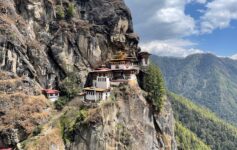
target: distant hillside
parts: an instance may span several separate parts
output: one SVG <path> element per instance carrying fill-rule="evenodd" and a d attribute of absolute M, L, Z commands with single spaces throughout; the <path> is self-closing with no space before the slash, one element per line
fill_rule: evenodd
<path fill-rule="evenodd" d="M 183 124 L 178 126 L 178 134 L 176 130 L 176 136 L 184 136 L 185 131 L 185 129 L 182 130 L 182 125 L 185 127 L 192 131 L 199 138 L 205 143 L 211 147 L 211 149 L 216 150 L 232 150 L 236 149 L 237 145 L 237 128 L 231 125 L 226 123 L 222 120 L 217 117 L 214 113 L 212 113 L 206 109 L 195 104 L 189 100 L 180 96 L 178 96 L 172 93 L 169 93 L 168 96 L 171 101 L 176 121 L 181 122 L 181 124 Z M 182 138 L 182 143 L 190 143 L 188 138 L 186 138 L 188 140 L 183 140 L 185 138 Z M 177 140 L 178 142 L 181 140 Z M 191 144 L 187 144 L 185 145 L 189 145 Z"/>
<path fill-rule="evenodd" d="M 200 139 L 196 136 L 197 135 L 185 127 L 178 121 L 176 123 L 175 135 L 176 135 L 177 148 L 180 150 L 211 150 L 209 146 L 208 146 Z"/>
<path fill-rule="evenodd" d="M 183 96 L 189 98 L 195 102 L 202 105 L 207 107 L 214 112 L 219 116 L 224 119 L 232 123 L 237 124 L 237 65 L 237 61 L 226 58 L 220 58 L 215 56 L 211 54 L 194 54 L 196 55 L 191 55 L 183 59 L 179 58 L 175 58 L 152 56 L 153 62 L 159 66 L 164 76 L 166 84 L 169 90 Z"/>

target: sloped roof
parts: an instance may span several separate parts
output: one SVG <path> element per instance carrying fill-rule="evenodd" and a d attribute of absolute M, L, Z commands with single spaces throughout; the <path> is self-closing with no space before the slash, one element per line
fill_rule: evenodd
<path fill-rule="evenodd" d="M 112 70 L 108 68 L 98 68 L 92 71 L 90 72 L 110 72 Z"/>
<path fill-rule="evenodd" d="M 47 94 L 56 94 L 60 92 L 61 91 L 50 89 L 43 89 L 42 92 L 45 92 Z"/>

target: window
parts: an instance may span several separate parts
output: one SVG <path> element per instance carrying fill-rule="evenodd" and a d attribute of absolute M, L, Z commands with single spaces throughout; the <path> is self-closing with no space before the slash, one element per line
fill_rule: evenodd
<path fill-rule="evenodd" d="M 145 59 L 145 64 L 148 64 L 148 59 Z"/>
<path fill-rule="evenodd" d="M 99 99 L 102 99 L 102 93 L 99 93 Z"/>

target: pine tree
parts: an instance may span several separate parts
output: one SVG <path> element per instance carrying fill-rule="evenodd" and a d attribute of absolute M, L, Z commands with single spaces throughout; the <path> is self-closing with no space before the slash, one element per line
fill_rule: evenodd
<path fill-rule="evenodd" d="M 144 88 L 147 93 L 148 93 L 147 98 L 150 101 L 152 101 L 156 111 L 160 112 L 163 106 L 164 102 L 166 98 L 166 94 L 165 89 L 163 77 L 161 72 L 159 68 L 152 64 L 148 67 L 147 71 L 147 75 L 145 75 L 144 82 Z"/>

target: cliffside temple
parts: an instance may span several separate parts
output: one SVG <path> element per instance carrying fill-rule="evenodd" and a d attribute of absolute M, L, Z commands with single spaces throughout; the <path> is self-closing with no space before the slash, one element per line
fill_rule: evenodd
<path fill-rule="evenodd" d="M 86 87 L 88 88 L 84 88 L 85 94 L 86 94 L 85 96 L 85 100 L 92 102 L 96 102 L 100 100 L 104 100 L 108 99 L 109 96 L 110 98 L 110 89 L 106 89 L 91 87 Z"/>
<path fill-rule="evenodd" d="M 142 52 L 138 44 L 140 39 L 133 27 L 132 15 L 124 0 L 7 0 L 0 0 L 0 84 L 0 149 L 7 148 L 22 150 L 124 150 L 128 149 L 137 150 L 156 150 L 165 149 L 166 145 L 159 144 L 159 132 L 156 128 L 156 120 L 160 119 L 163 133 L 168 135 L 170 140 L 169 146 L 174 139 L 171 106 L 164 105 L 164 114 L 156 117 L 154 110 L 146 96 L 146 91 L 140 86 L 140 74 L 145 75 L 146 67 L 149 63 L 148 58 L 150 54 Z"/>
<path fill-rule="evenodd" d="M 84 88 L 85 96 L 85 100 L 88 101 L 95 102 L 99 100 L 106 100 L 110 96 L 111 84 L 116 83 L 125 83 L 129 81 L 130 80 L 137 80 L 136 76 L 139 72 L 140 68 L 140 66 L 145 67 L 149 65 L 149 58 L 150 54 L 147 52 L 140 52 L 138 56 L 139 56 L 139 60 L 135 57 L 130 56 L 126 53 L 121 51 L 116 55 L 115 54 L 114 58 L 109 61 L 108 64 L 109 67 L 106 67 L 106 65 L 102 65 L 101 67 L 94 70 L 90 72 L 92 75 L 92 83 L 93 87 L 88 87 Z"/>
<path fill-rule="evenodd" d="M 138 58 L 141 66 L 144 67 L 148 66 L 149 64 L 149 58 L 151 54 L 147 52 L 142 52 L 138 53 Z"/>
<path fill-rule="evenodd" d="M 42 92 L 49 100 L 53 102 L 57 100 L 58 100 L 60 91 L 51 89 L 43 89 Z"/>

